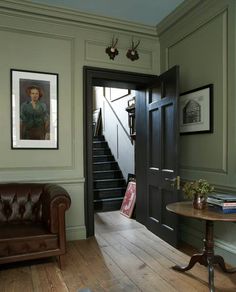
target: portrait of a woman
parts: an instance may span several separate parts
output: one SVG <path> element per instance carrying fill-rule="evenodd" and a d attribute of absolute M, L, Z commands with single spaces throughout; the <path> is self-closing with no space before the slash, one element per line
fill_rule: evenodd
<path fill-rule="evenodd" d="M 20 138 L 23 140 L 50 140 L 50 121 L 46 103 L 40 101 L 43 95 L 43 91 L 39 86 L 31 85 L 26 88 L 26 92 L 28 99 L 21 104 L 20 109 Z"/>

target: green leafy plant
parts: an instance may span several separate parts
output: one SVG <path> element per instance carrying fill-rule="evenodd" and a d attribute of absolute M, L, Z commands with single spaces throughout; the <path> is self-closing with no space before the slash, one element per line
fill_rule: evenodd
<path fill-rule="evenodd" d="M 183 187 L 184 196 L 187 198 L 191 199 L 196 195 L 200 196 L 201 197 L 207 197 L 208 194 L 214 191 L 214 186 L 210 185 L 207 180 L 202 179 L 201 179 L 194 181 L 190 182 L 186 182 Z"/>

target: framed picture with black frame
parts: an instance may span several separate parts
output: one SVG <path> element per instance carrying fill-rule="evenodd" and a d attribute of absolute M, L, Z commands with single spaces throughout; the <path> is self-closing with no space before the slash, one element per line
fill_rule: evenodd
<path fill-rule="evenodd" d="M 180 94 L 179 111 L 179 121 L 180 133 L 181 135 L 192 134 L 213 133 L 213 84 L 209 84 L 204 86 L 203 86 Z"/>
<path fill-rule="evenodd" d="M 11 69 L 10 73 L 11 83 L 11 149 L 58 149 L 58 73 L 51 73 L 25 70 Z"/>

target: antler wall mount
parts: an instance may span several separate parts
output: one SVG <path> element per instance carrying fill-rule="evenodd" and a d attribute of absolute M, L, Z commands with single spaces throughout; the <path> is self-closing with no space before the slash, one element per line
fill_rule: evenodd
<path fill-rule="evenodd" d="M 114 60 L 115 58 L 119 53 L 117 47 L 116 47 L 118 42 L 118 38 L 114 39 L 114 37 L 113 37 L 111 45 L 107 47 L 105 51 L 109 56 L 111 60 Z"/>
<path fill-rule="evenodd" d="M 117 48 L 118 38 L 115 39 L 113 36 L 112 40 L 111 45 L 106 48 L 105 50 L 106 54 L 108 54 L 111 60 L 114 60 L 115 58 L 119 53 L 118 49 Z M 140 43 L 140 39 L 135 45 L 135 42 L 132 40 L 131 48 L 129 48 L 126 54 L 127 58 L 131 60 L 132 61 L 138 60 L 139 59 L 139 55 L 137 49 Z"/>
<path fill-rule="evenodd" d="M 139 59 L 139 55 L 137 51 L 137 49 L 140 43 L 140 39 L 135 45 L 133 40 L 132 39 L 132 45 L 130 49 L 128 49 L 127 54 L 126 53 L 127 58 L 131 60 L 132 61 L 138 60 Z"/>

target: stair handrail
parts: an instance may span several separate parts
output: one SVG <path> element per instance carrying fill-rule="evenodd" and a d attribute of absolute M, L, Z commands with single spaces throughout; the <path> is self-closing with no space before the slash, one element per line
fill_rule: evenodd
<path fill-rule="evenodd" d="M 112 106 L 108 100 L 106 96 L 103 95 L 104 100 L 105 99 L 113 113 L 118 121 L 123 130 L 127 136 L 128 138 L 131 142 L 132 144 L 132 140 L 129 134 L 123 125 L 115 111 Z"/>

